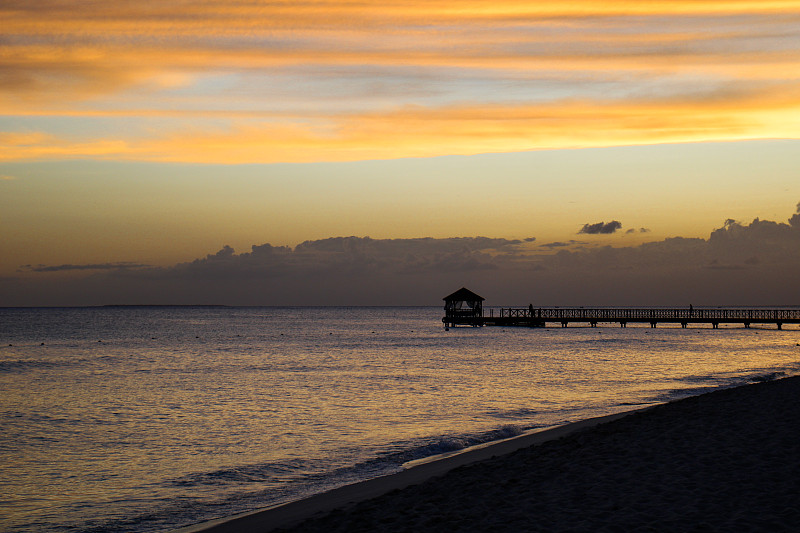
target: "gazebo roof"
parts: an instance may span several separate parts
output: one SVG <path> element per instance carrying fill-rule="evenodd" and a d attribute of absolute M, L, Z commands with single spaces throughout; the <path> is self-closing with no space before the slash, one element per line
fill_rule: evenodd
<path fill-rule="evenodd" d="M 442 299 L 448 301 L 484 301 L 484 298 L 467 289 L 463 287 L 462 288 L 447 296 Z"/>

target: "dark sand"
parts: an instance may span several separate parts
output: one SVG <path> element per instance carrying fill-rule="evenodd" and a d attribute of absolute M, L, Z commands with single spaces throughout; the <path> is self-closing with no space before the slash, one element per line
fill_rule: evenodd
<path fill-rule="evenodd" d="M 299 532 L 542 531 L 550 532 L 659 531 L 800 531 L 800 377 L 718 391 L 655 407 L 531 447 L 455 469 L 417 484 L 357 503 L 340 502 L 336 511 L 318 514 L 283 531 Z M 266 531 L 271 529 L 263 523 L 241 523 L 234 531 Z"/>

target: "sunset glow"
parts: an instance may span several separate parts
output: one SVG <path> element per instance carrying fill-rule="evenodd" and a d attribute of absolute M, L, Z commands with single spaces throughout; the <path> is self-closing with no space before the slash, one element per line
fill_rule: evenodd
<path fill-rule="evenodd" d="M 799 164 L 790 156 L 800 133 L 800 1 L 698 1 L 534 3 L 519 1 L 260 2 L 117 1 L 105 3 L 45 0 L 0 3 L 0 202 L 6 203 L 0 275 L 17 276 L 21 264 L 136 261 L 145 256 L 158 265 L 200 257 L 224 243 L 292 245 L 333 231 L 390 238 L 487 234 L 508 239 L 536 234 L 541 239 L 568 242 L 576 226 L 617 218 L 654 230 L 630 244 L 677 235 L 703 237 L 727 218 L 782 217 L 800 200 Z M 479 217 L 446 218 L 436 213 L 455 191 Z M 123 223 L 114 213 L 129 213 L 130 197 L 103 192 L 106 186 L 120 183 L 131 196 L 153 199 Z M 648 146 L 677 148 L 643 152 L 650 160 L 618 160 L 611 150 Z M 234 186 L 238 202 L 261 198 L 265 212 L 219 205 Z M 507 153 L 490 167 L 438 158 Z M 548 167 L 552 151 L 574 150 L 573 163 Z M 734 165 L 717 143 L 742 143 L 734 152 L 750 163 Z M 478 193 L 477 187 L 497 178 L 511 183 L 508 188 Z M 124 226 L 135 247 L 111 237 L 111 228 Z M 606 189 L 611 182 L 638 195 L 627 199 Z M 375 161 L 387 161 L 379 176 L 364 177 Z M 407 158 L 422 158 L 413 176 L 405 172 Z M 78 227 L 93 227 L 97 238 L 90 242 Z M 28 246 L 33 227 L 42 246 Z M 667 183 L 692 184 L 676 191 Z M 71 197 L 55 192 L 72 186 Z M 182 194 L 193 199 L 186 208 Z"/>
<path fill-rule="evenodd" d="M 103 4 L 45 2 L 26 9 L 21 3 L 2 8 L 5 38 L 0 54 L 5 79 L 0 96 L 0 113 L 5 114 L 2 161 L 81 158 L 218 163 L 255 163 L 333 161 L 674 142 L 797 137 L 796 121 L 786 119 L 786 109 L 794 115 L 800 107 L 800 82 L 797 78 L 800 7 L 799 2 L 580 2 L 563 5 L 481 2 L 302 3 L 221 2 L 152 4 L 139 2 Z M 92 133 L 99 119 L 115 124 L 114 135 Z"/>

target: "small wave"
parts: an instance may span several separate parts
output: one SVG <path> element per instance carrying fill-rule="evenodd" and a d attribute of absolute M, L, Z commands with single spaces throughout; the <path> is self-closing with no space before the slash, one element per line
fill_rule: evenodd
<path fill-rule="evenodd" d="M 765 369 L 744 375 L 701 375 L 684 377 L 680 381 L 693 384 L 705 384 L 699 386 L 673 389 L 665 392 L 653 399 L 657 401 L 671 401 L 688 397 L 695 396 L 716 390 L 741 386 L 754 383 L 774 381 L 797 373 L 797 369 Z"/>
<path fill-rule="evenodd" d="M 503 411 L 487 411 L 485 414 L 494 418 L 507 419 L 521 419 L 535 417 L 538 413 L 538 411 L 527 408 L 516 409 Z"/>
<path fill-rule="evenodd" d="M 787 377 L 787 373 L 782 371 L 777 371 L 764 374 L 752 376 L 750 378 L 750 382 L 766 382 Z"/>
<path fill-rule="evenodd" d="M 679 380 L 681 381 L 691 383 L 700 383 L 715 382 L 723 378 L 717 375 L 709 374 L 704 374 L 702 375 L 685 376 Z"/>
<path fill-rule="evenodd" d="M 66 366 L 70 363 L 64 362 L 59 362 L 40 360 L 16 360 L 14 361 L 0 361 L 0 373 L 6 373 L 23 372 L 32 370 L 52 368 Z"/>
<path fill-rule="evenodd" d="M 689 383 L 707 383 L 711 385 L 727 387 L 744 385 L 749 383 L 769 381 L 786 377 L 795 373 L 797 369 L 787 368 L 778 369 L 770 368 L 763 369 L 743 375 L 732 375 L 728 374 L 716 375 L 704 375 L 688 376 L 680 379 L 681 381 Z"/>
<path fill-rule="evenodd" d="M 430 439 L 420 439 L 415 441 L 407 448 L 393 452 L 384 456 L 383 459 L 397 465 L 443 453 L 459 450 L 493 441 L 500 440 L 520 435 L 527 429 L 516 425 L 506 425 L 497 429 L 477 434 L 463 434 L 445 435 Z"/>
<path fill-rule="evenodd" d="M 177 479 L 169 480 L 167 483 L 178 486 L 218 486 L 223 485 L 261 483 L 278 483 L 311 474 L 319 470 L 323 465 L 322 461 L 308 460 L 299 460 L 281 463 L 268 463 L 244 465 L 208 472 L 192 473 Z"/>
<path fill-rule="evenodd" d="M 702 387 L 694 387 L 674 389 L 669 390 L 653 397 L 653 401 L 658 402 L 668 402 L 699 395 L 719 389 L 719 387 L 712 385 Z"/>
<path fill-rule="evenodd" d="M 599 338 L 584 339 L 572 341 L 577 345 L 596 345 L 600 344 L 607 345 L 614 345 L 627 346 L 631 344 L 631 340 L 627 339 L 616 338 L 610 337 L 597 337 Z"/>

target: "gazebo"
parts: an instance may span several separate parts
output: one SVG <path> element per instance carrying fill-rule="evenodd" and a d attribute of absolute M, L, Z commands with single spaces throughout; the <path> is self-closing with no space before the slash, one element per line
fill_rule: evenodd
<path fill-rule="evenodd" d="M 462 288 L 444 298 L 445 304 L 444 308 L 445 312 L 445 316 L 442 320 L 446 328 L 458 325 L 466 325 L 477 327 L 483 325 L 483 313 L 482 304 L 484 298 L 463 287 Z"/>

